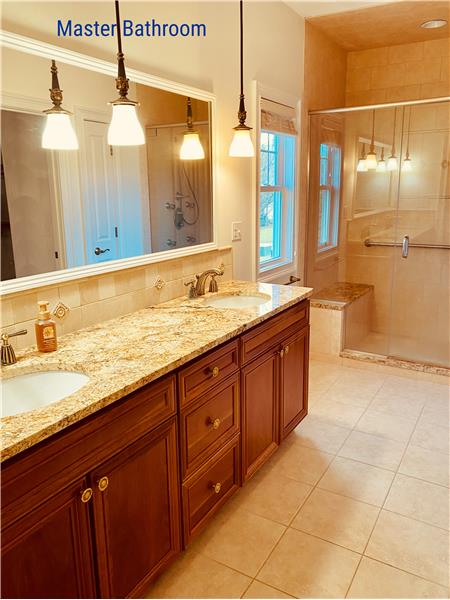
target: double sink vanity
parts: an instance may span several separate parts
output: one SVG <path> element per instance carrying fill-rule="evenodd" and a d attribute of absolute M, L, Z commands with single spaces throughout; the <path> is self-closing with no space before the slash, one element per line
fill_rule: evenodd
<path fill-rule="evenodd" d="M 259 469 L 306 414 L 309 331 L 309 288 L 227 281 L 219 292 L 194 299 L 179 298 L 61 337 L 58 351 L 48 355 L 25 350 L 16 364 L 3 369 L 4 400 L 10 412 L 2 420 L 2 586 L 4 597 L 141 597 L 152 580 L 190 543 L 225 502 Z M 23 397 L 30 385 L 30 398 Z"/>

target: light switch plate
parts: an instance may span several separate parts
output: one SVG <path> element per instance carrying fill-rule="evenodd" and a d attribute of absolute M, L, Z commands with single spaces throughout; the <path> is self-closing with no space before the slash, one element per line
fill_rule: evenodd
<path fill-rule="evenodd" d="M 238 221 L 240 222 L 232 222 L 232 241 L 241 241 L 242 239 L 242 231 L 241 233 L 242 222 Z"/>

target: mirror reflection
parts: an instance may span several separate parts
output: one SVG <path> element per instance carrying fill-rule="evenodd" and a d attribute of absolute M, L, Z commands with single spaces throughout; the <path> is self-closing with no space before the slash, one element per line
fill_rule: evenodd
<path fill-rule="evenodd" d="M 145 133 L 145 144 L 138 146 L 108 146 L 107 134 L 112 110 L 108 104 L 115 92 L 113 77 L 57 62 L 60 87 L 63 91 L 63 106 L 72 112 L 71 120 L 79 143 L 79 150 L 49 150 L 41 147 L 46 118 L 42 111 L 50 106 L 49 94 L 51 61 L 5 48 L 2 53 L 3 81 L 1 152 L 1 208 L 2 246 L 1 279 L 5 280 L 212 242 L 212 200 L 210 103 L 156 88 L 130 82 L 130 95 L 139 102 L 138 116 Z M 203 151 L 198 157 L 198 140 Z"/>

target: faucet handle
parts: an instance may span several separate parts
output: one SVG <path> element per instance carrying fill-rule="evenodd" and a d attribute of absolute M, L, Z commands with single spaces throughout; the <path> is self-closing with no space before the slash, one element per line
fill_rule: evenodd
<path fill-rule="evenodd" d="M 212 274 L 211 277 L 209 287 L 209 292 L 212 293 L 218 292 L 218 284 L 216 280 L 216 274 Z"/>
<path fill-rule="evenodd" d="M 197 277 L 186 282 L 184 282 L 184 286 L 189 286 L 188 295 L 189 298 L 195 298 L 198 296 L 196 288 L 197 278 L 199 276 L 195 276 Z"/>
<path fill-rule="evenodd" d="M 22 329 L 24 330 L 19 330 L 15 332 L 11 333 L 5 333 L 7 332 L 2 333 L 1 338 L 5 346 L 8 342 L 8 339 L 11 337 L 19 336 L 27 334 L 27 329 Z"/>
<path fill-rule="evenodd" d="M 21 335 L 25 335 L 27 332 L 26 328 L 9 334 L 5 332 L 1 334 L 2 343 L 1 350 L 1 365 L 11 365 L 16 363 L 17 359 L 13 348 L 9 342 L 9 338 Z"/>

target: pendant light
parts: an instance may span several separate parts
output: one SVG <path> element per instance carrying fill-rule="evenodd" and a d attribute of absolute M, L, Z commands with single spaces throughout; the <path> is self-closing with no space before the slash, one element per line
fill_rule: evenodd
<path fill-rule="evenodd" d="M 79 148 L 77 137 L 72 125 L 70 115 L 73 114 L 61 107 L 62 101 L 62 91 L 59 86 L 58 75 L 58 70 L 54 59 L 52 61 L 51 71 L 52 75 L 52 86 L 49 90 L 53 107 L 47 110 L 43 111 L 47 116 L 46 122 L 42 137 L 42 148 L 57 150 L 75 150 Z"/>
<path fill-rule="evenodd" d="M 247 113 L 246 113 L 243 89 L 243 0 L 240 0 L 240 97 L 238 115 L 239 124 L 234 129 L 235 133 L 229 149 L 229 155 L 235 157 L 254 157 L 254 150 L 250 132 L 252 128 L 245 124 Z"/>
<path fill-rule="evenodd" d="M 398 162 L 397 158 L 395 154 L 395 144 L 396 122 L 397 110 L 395 106 L 394 111 L 394 117 L 393 136 L 391 154 L 388 159 L 387 164 L 387 170 L 390 171 L 394 171 L 398 169 Z"/>
<path fill-rule="evenodd" d="M 378 162 L 376 170 L 378 172 L 386 172 L 386 162 L 384 156 L 384 147 L 382 147 L 381 152 L 381 156 L 379 161 Z"/>
<path fill-rule="evenodd" d="M 375 127 L 375 109 L 372 112 L 372 132 L 370 148 L 366 158 L 366 166 L 368 170 L 375 170 L 377 167 L 377 157 L 375 151 L 374 139 Z"/>
<path fill-rule="evenodd" d="M 119 93 L 119 97 L 115 100 L 111 102 L 112 106 L 112 119 L 108 131 L 108 145 L 117 146 L 124 146 L 143 145 L 145 142 L 144 132 L 136 114 L 136 107 L 139 103 L 129 99 L 127 95 L 129 87 L 129 81 L 126 76 L 124 61 L 124 55 L 122 51 L 121 28 L 119 9 L 119 2 L 115 0 L 115 6 L 117 30 L 118 51 L 117 55 L 118 65 L 118 75 L 116 79 L 116 88 Z"/>
<path fill-rule="evenodd" d="M 367 172 L 367 168 L 365 150 L 365 145 L 363 142 L 362 147 L 362 152 L 360 157 L 358 160 L 357 168 L 357 172 Z"/>
<path fill-rule="evenodd" d="M 187 97 L 187 128 L 183 135 L 183 141 L 180 150 L 180 159 L 185 160 L 191 160 L 204 159 L 205 155 L 204 150 L 200 141 L 198 132 L 194 130 L 193 124 L 192 105 L 191 98 Z"/>
<path fill-rule="evenodd" d="M 412 170 L 412 161 L 410 157 L 409 151 L 410 135 L 411 115 L 412 107 L 410 107 L 409 114 L 408 122 L 407 139 L 407 143 L 405 159 L 403 160 L 402 167 L 402 171 L 407 172 L 411 172 Z"/>

